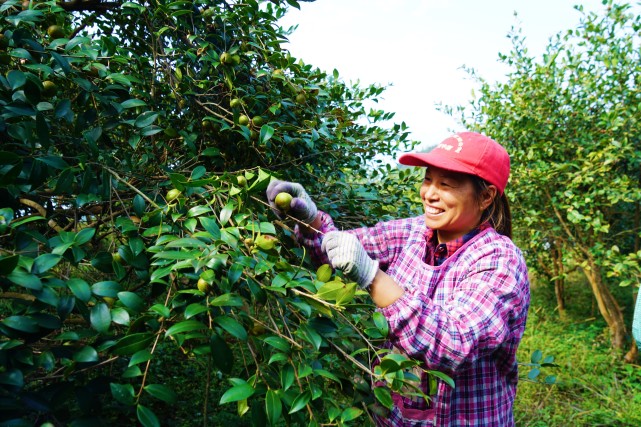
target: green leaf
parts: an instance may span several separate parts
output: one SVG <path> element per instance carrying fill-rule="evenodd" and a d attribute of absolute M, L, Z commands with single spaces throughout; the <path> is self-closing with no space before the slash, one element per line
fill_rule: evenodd
<path fill-rule="evenodd" d="M 4 372 L 0 372 L 0 384 L 3 384 L 20 388 L 24 388 L 24 377 L 22 371 L 13 367 L 12 369 L 8 369 Z"/>
<path fill-rule="evenodd" d="M 271 426 L 276 426 L 281 417 L 282 413 L 282 404 L 281 400 L 279 396 L 275 390 L 268 390 L 266 395 L 265 402 L 265 407 L 268 420 Z"/>
<path fill-rule="evenodd" d="M 91 290 L 93 294 L 104 297 L 116 298 L 118 295 L 118 293 L 122 291 L 122 287 L 118 282 L 110 281 L 101 281 L 103 282 L 98 282 L 91 286 Z"/>
<path fill-rule="evenodd" d="M 138 352 L 146 349 L 150 346 L 154 339 L 154 335 L 150 333 L 134 333 L 125 336 L 116 342 L 116 344 L 111 348 L 111 352 L 115 355 L 125 356 L 134 354 Z"/>
<path fill-rule="evenodd" d="M 243 307 L 244 303 L 244 299 L 236 294 L 227 293 L 219 296 L 210 301 L 209 304 L 212 306 Z"/>
<path fill-rule="evenodd" d="M 6 77 L 11 89 L 14 91 L 19 88 L 23 86 L 26 82 L 26 78 L 24 73 L 20 71 L 16 70 L 12 70 L 8 72 Z"/>
<path fill-rule="evenodd" d="M 146 127 L 150 125 L 159 117 L 159 113 L 151 111 L 145 111 L 136 118 L 134 125 L 138 128 L 142 128 Z"/>
<path fill-rule="evenodd" d="M 135 99 L 130 99 L 121 103 L 121 106 L 126 109 L 131 108 L 139 107 L 143 107 L 147 105 L 143 100 Z"/>
<path fill-rule="evenodd" d="M 67 281 L 67 285 L 74 295 L 81 301 L 85 303 L 89 302 L 92 296 L 91 289 L 87 282 L 82 279 L 78 278 L 72 278 Z"/>
<path fill-rule="evenodd" d="M 364 411 L 360 409 L 355 407 L 352 407 L 344 409 L 341 415 L 341 421 L 344 423 L 351 421 L 359 417 L 363 412 Z"/>
<path fill-rule="evenodd" d="M 86 362 L 86 363 L 99 361 L 98 353 L 93 347 L 89 346 L 85 346 L 76 351 L 73 355 L 73 360 L 77 362 Z"/>
<path fill-rule="evenodd" d="M 145 427 L 160 427 L 160 423 L 157 417 L 153 411 L 138 403 L 137 408 L 137 417 L 140 423 Z"/>
<path fill-rule="evenodd" d="M 385 407 L 391 410 L 394 405 L 390 390 L 387 387 L 379 386 L 374 388 L 374 394 L 379 403 Z"/>
<path fill-rule="evenodd" d="M 200 330 L 209 329 L 204 324 L 198 321 L 194 320 L 188 320 L 176 324 L 172 326 L 165 332 L 165 336 L 168 337 L 173 335 L 187 332 L 191 332 L 196 330 Z"/>
<path fill-rule="evenodd" d="M 210 345 L 212 360 L 213 364 L 222 372 L 226 374 L 230 374 L 233 368 L 234 358 L 232 351 L 227 344 L 218 334 L 214 333 L 210 339 Z"/>
<path fill-rule="evenodd" d="M 172 404 L 177 401 L 177 394 L 167 386 L 160 384 L 150 384 L 146 386 L 145 385 L 144 390 L 154 397 L 168 403 Z"/>
<path fill-rule="evenodd" d="M 96 229 L 92 228 L 84 228 L 74 236 L 74 243 L 78 245 L 82 245 L 88 242 L 92 239 L 95 234 Z"/>
<path fill-rule="evenodd" d="M 285 391 L 289 389 L 293 383 L 295 379 L 295 373 L 294 369 L 292 365 L 286 365 L 281 369 L 280 374 L 281 385 L 283 390 Z"/>
<path fill-rule="evenodd" d="M 278 336 L 269 336 L 265 338 L 264 337 L 264 342 L 275 348 L 284 352 L 289 352 L 291 349 L 289 342 L 283 338 L 282 338 Z"/>
<path fill-rule="evenodd" d="M 259 137 L 259 141 L 263 144 L 267 142 L 273 136 L 274 132 L 274 128 L 268 125 L 263 125 L 261 128 Z"/>
<path fill-rule="evenodd" d="M 7 277 L 10 281 L 18 285 L 28 289 L 35 290 L 41 290 L 43 285 L 39 277 L 21 270 L 17 269 L 10 273 Z"/>
<path fill-rule="evenodd" d="M 226 391 L 222 396 L 219 403 L 224 404 L 241 400 L 247 399 L 253 395 L 255 391 L 255 389 L 244 381 L 240 380 L 236 385 Z"/>
<path fill-rule="evenodd" d="M 132 292 L 126 291 L 116 293 L 118 298 L 126 307 L 135 312 L 139 313 L 145 310 L 146 306 L 145 301 L 137 294 Z"/>
<path fill-rule="evenodd" d="M 186 307 L 184 314 L 185 319 L 189 319 L 201 313 L 205 312 L 209 309 L 206 305 L 199 303 L 193 303 Z"/>
<path fill-rule="evenodd" d="M 290 414 L 294 413 L 306 407 L 311 398 L 311 392 L 307 390 L 301 393 L 296 397 L 292 403 L 290 408 L 289 413 Z"/>
<path fill-rule="evenodd" d="M 537 349 L 537 350 L 534 351 L 531 356 L 531 363 L 536 364 L 540 363 L 540 362 L 542 359 L 543 355 L 542 351 Z"/>
<path fill-rule="evenodd" d="M 334 374 L 324 369 L 314 369 L 314 374 L 319 375 L 332 380 L 338 383 L 340 383 L 340 381 L 338 377 Z"/>
<path fill-rule="evenodd" d="M 99 332 L 107 332 L 111 323 L 111 315 L 108 306 L 104 303 L 99 303 L 91 308 L 90 315 L 90 321 L 93 328 Z"/>
<path fill-rule="evenodd" d="M 214 240 L 219 240 L 221 237 L 221 232 L 219 227 L 215 220 L 209 217 L 199 217 L 198 219 L 205 230 L 212 235 Z"/>
<path fill-rule="evenodd" d="M 134 405 L 135 396 L 134 387 L 130 384 L 126 384 L 110 383 L 110 387 L 111 393 L 115 400 L 122 404 L 129 406 Z"/>
<path fill-rule="evenodd" d="M 141 363 L 144 363 L 152 359 L 153 356 L 149 350 L 145 348 L 134 353 L 129 361 L 128 367 L 131 367 L 137 365 Z"/>
<path fill-rule="evenodd" d="M 433 376 L 438 378 L 444 382 L 452 388 L 455 388 L 455 383 L 453 379 L 446 374 L 439 371 L 429 370 L 428 369 L 427 373 Z"/>
<path fill-rule="evenodd" d="M 214 318 L 214 322 L 222 328 L 231 335 L 243 341 L 247 340 L 247 333 L 244 327 L 237 321 L 233 318 L 229 316 L 219 316 Z"/>
<path fill-rule="evenodd" d="M 324 283 L 330 281 L 333 271 L 331 265 L 327 264 L 323 264 L 318 268 L 316 272 L 317 280 Z"/>
<path fill-rule="evenodd" d="M 8 256 L 0 258 L 0 275 L 9 275 L 16 267 L 18 263 L 19 259 L 19 255 L 11 255 L 13 256 Z"/>
<path fill-rule="evenodd" d="M 36 321 L 30 317 L 22 316 L 14 315 L 16 316 L 10 316 L 3 319 L 0 322 L 9 327 L 13 329 L 27 333 L 35 333 L 39 331 L 38 325 Z"/>
<path fill-rule="evenodd" d="M 375 311 L 372 316 L 373 316 L 373 320 L 376 327 L 380 333 L 383 337 L 387 337 L 389 333 L 389 326 L 386 317 L 381 313 L 377 311 Z"/>

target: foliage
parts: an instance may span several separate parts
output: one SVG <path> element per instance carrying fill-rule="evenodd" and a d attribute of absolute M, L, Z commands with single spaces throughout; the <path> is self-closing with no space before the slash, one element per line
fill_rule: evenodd
<path fill-rule="evenodd" d="M 513 201 L 513 215 L 520 223 L 515 227 L 519 244 L 526 250 L 530 267 L 552 279 L 562 277 L 576 269 L 585 272 L 602 314 L 611 328 L 613 346 L 620 348 L 625 344 L 626 333 L 620 307 L 608 288 L 614 285 L 639 285 L 639 255 L 641 183 L 639 173 L 641 162 L 640 140 L 641 124 L 638 119 L 640 71 L 641 17 L 632 13 L 629 5 L 606 0 L 603 14 L 583 14 L 580 26 L 552 38 L 543 57 L 539 61 L 528 54 L 524 38 L 517 30 L 511 36 L 513 46 L 511 52 L 500 59 L 510 67 L 506 82 L 491 84 L 479 78 L 481 96 L 456 110 L 467 127 L 485 132 L 505 144 L 512 157 L 512 175 L 509 193 Z"/>
<path fill-rule="evenodd" d="M 326 211 L 345 214 L 338 222 L 350 226 L 411 211 L 415 179 L 410 172 L 377 167 L 372 154 L 389 155 L 410 145 L 405 124 L 386 125 L 393 115 L 369 107 L 385 88 L 344 83 L 337 71 L 328 74 L 291 56 L 282 46 L 288 34 L 276 22 L 296 0 L 262 2 L 166 1 L 112 3 L 95 1 L 70 2 L 6 0 L 0 6 L 0 178 L 0 285 L 2 289 L 0 332 L 0 418 L 13 426 L 47 422 L 76 426 L 121 423 L 154 426 L 174 407 L 185 404 L 158 364 L 177 354 L 176 366 L 196 365 L 225 388 L 215 404 L 255 424 L 365 424 L 376 407 L 391 405 L 390 392 L 412 378 L 413 361 L 377 349 L 388 327 L 356 286 L 327 270 L 311 268 L 304 252 L 295 242 L 290 222 L 277 221 L 262 199 L 272 175 L 301 182 Z M 202 424 L 212 417 L 203 403 Z M 207 403 L 210 381 L 200 391 Z"/>
<path fill-rule="evenodd" d="M 555 355 L 555 362 L 560 366 L 552 371 L 557 378 L 554 385 L 545 387 L 526 381 L 519 382 L 515 404 L 515 419 L 518 426 L 548 427 L 579 426 L 635 426 L 641 424 L 641 369 L 638 365 L 621 363 L 620 355 L 610 347 L 607 326 L 602 319 L 594 319 L 593 298 L 582 276 L 575 273 L 570 275 L 567 282 L 568 290 L 577 298 L 577 303 L 569 306 L 566 322 L 559 322 L 554 305 L 554 295 L 544 283 L 538 283 L 533 289 L 533 297 L 526 330 L 518 352 L 519 360 L 528 360 L 531 353 L 538 348 L 545 348 L 548 353 Z M 618 298 L 628 304 L 632 301 L 629 288 L 619 288 Z"/>

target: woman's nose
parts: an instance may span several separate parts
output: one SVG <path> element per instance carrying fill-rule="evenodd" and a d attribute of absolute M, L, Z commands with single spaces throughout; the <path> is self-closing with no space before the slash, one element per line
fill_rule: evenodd
<path fill-rule="evenodd" d="M 430 184 L 426 184 L 424 188 L 424 198 L 430 200 L 431 200 L 437 197 L 438 193 L 438 192 L 435 186 Z"/>

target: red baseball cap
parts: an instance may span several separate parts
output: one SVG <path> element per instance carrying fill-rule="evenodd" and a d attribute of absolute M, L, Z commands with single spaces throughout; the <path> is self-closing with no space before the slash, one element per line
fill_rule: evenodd
<path fill-rule="evenodd" d="M 414 166 L 433 166 L 447 170 L 469 174 L 480 177 L 491 184 L 495 185 L 502 195 L 507 184 L 510 171 L 510 159 L 506 149 L 490 138 L 476 132 L 460 132 L 449 137 L 427 153 L 410 153 L 401 155 L 398 161 L 403 165 Z"/>

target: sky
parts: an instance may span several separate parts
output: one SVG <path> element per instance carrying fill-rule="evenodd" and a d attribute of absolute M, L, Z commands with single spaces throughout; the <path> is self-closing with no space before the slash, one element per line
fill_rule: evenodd
<path fill-rule="evenodd" d="M 378 108 L 396 114 L 393 121 L 399 123 L 403 121 L 410 127 L 410 139 L 421 141 L 422 147 L 432 147 L 455 131 L 463 130 L 455 120 L 437 110 L 436 104 L 465 105 L 471 100 L 475 84 L 462 67 L 474 69 L 478 75 L 491 82 L 502 81 L 508 68 L 498 61 L 499 53 L 510 53 L 511 45 L 508 35 L 513 27 L 520 28 L 530 55 L 538 57 L 543 53 L 551 36 L 578 26 L 581 14 L 573 6 L 582 3 L 586 11 L 599 11 L 603 7 L 600 0 L 446 0 L 317 0 L 311 3 L 300 2 L 301 10 L 293 9 L 280 21 L 283 27 L 299 25 L 285 46 L 292 55 L 327 72 L 337 69 L 345 82 L 360 81 L 362 86 L 374 83 L 391 86 L 383 93 Z"/>

